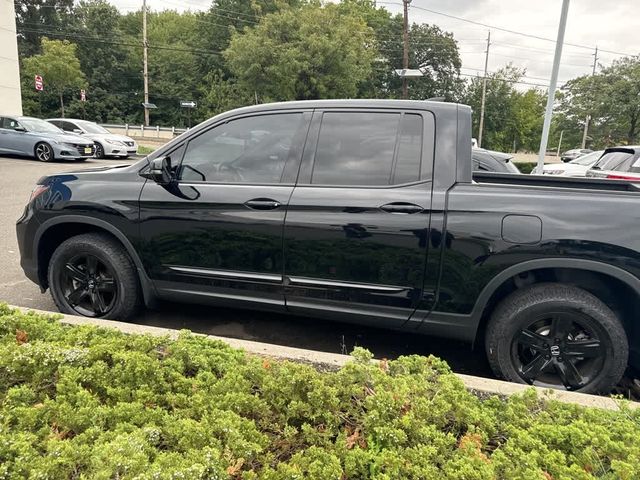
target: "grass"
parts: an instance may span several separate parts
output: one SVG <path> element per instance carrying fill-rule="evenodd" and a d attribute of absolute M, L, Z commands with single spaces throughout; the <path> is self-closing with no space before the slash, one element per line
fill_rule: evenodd
<path fill-rule="evenodd" d="M 155 148 L 142 145 L 138 145 L 138 148 L 137 153 L 140 155 L 146 155 L 150 154 L 156 150 Z"/>

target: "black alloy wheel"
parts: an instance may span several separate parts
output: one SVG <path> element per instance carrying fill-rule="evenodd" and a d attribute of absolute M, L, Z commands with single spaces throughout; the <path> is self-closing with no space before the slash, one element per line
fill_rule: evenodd
<path fill-rule="evenodd" d="M 66 302 L 80 315 L 90 317 L 101 317 L 109 313 L 117 299 L 117 288 L 116 279 L 109 267 L 95 256 L 90 254 L 79 254 L 66 262 L 60 273 L 60 284 Z"/>
<path fill-rule="evenodd" d="M 526 383 L 570 390 L 579 390 L 599 376 L 605 364 L 605 353 L 612 345 L 602 345 L 610 341 L 606 336 L 602 339 L 591 320 L 579 311 L 557 311 L 541 315 L 537 318 L 532 318 L 529 325 L 519 331 L 513 339 L 511 347 L 511 358 L 517 372 Z"/>
<path fill-rule="evenodd" d="M 61 312 L 89 317 L 127 320 L 136 314 L 141 301 L 140 284 L 136 268 L 126 249 L 116 239 L 105 233 L 96 232 L 78 235 L 67 239 L 58 246 L 51 257 L 48 268 L 48 282 L 53 299 Z"/>
<path fill-rule="evenodd" d="M 627 365 L 629 353 L 627 333 L 617 315 L 596 296 L 576 286 L 557 283 L 541 283 L 518 289 L 503 300 L 493 311 L 485 332 L 485 341 L 488 360 L 496 376 L 514 382 L 543 387 L 590 393 L 607 393 L 621 380 Z"/>

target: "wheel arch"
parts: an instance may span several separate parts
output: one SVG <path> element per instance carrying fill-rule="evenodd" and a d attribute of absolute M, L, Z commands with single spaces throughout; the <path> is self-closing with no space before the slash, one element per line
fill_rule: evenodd
<path fill-rule="evenodd" d="M 621 297 L 625 294 L 631 295 L 635 300 L 632 305 L 626 305 L 621 314 L 623 323 L 629 337 L 631 348 L 637 352 L 638 357 L 635 363 L 640 367 L 640 323 L 634 321 L 635 315 L 635 306 L 640 304 L 640 279 L 629 272 L 619 267 L 594 260 L 556 258 L 558 259 L 542 259 L 527 261 L 511 266 L 493 277 L 480 293 L 470 316 L 474 319 L 475 331 L 473 337 L 476 343 L 483 334 L 492 311 L 499 302 L 519 287 L 513 285 L 516 278 L 521 276 L 530 274 L 539 278 L 550 274 L 559 275 L 570 283 L 589 291 L 587 283 L 600 282 L 607 285 L 606 291 L 600 292 L 591 292 L 606 303 L 610 303 L 612 299 Z M 539 283 L 545 279 L 540 279 L 529 284 Z M 584 280 L 576 280 L 578 274 Z"/>
<path fill-rule="evenodd" d="M 43 291 L 48 287 L 47 272 L 49 262 L 54 251 L 61 243 L 71 237 L 90 232 L 103 233 L 114 239 L 123 246 L 134 263 L 137 271 L 144 300 L 146 306 L 153 306 L 156 296 L 152 283 L 145 271 L 140 257 L 129 239 L 118 229 L 108 222 L 95 218 L 76 215 L 66 215 L 59 217 L 53 218 L 46 221 L 39 227 L 34 237 L 33 246 L 33 251 L 37 259 L 39 283 Z"/>

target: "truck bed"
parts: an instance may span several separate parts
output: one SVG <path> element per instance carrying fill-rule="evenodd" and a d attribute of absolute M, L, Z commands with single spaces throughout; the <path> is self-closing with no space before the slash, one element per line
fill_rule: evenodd
<path fill-rule="evenodd" d="M 489 172 L 473 172 L 473 180 L 478 183 L 487 183 L 532 186 L 567 188 L 617 191 L 632 192 L 640 192 L 640 187 L 636 184 L 623 180 L 617 180 L 581 177 L 568 177 L 545 175 L 512 174 Z"/>

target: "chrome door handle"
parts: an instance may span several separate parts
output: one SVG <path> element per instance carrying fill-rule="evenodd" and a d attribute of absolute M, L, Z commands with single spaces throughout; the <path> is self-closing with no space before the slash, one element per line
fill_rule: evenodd
<path fill-rule="evenodd" d="M 251 209 L 258 210 L 272 210 L 277 208 L 281 206 L 281 203 L 275 200 L 267 198 L 255 198 L 257 199 L 248 200 L 244 205 Z"/>
<path fill-rule="evenodd" d="M 419 205 L 403 202 L 395 202 L 387 204 L 381 206 L 380 209 L 384 211 L 389 213 L 393 213 L 412 214 L 421 212 L 425 209 Z"/>

